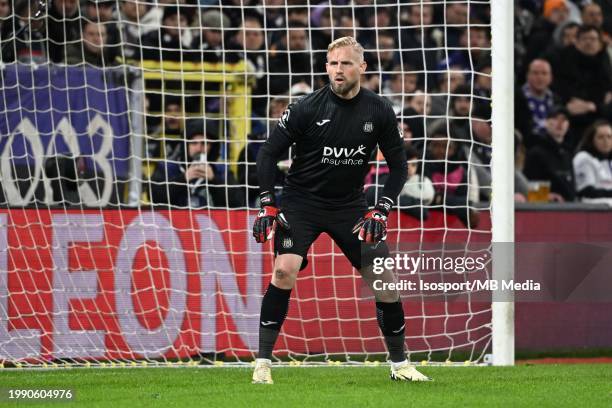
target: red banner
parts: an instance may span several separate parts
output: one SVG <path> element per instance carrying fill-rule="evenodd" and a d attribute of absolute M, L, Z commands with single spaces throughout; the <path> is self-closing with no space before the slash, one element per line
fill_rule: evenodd
<path fill-rule="evenodd" d="M 0 360 L 36 359 L 42 361 L 60 358 L 161 358 L 184 357 L 206 352 L 221 352 L 242 357 L 257 349 L 258 318 L 261 296 L 269 281 L 273 262 L 270 244 L 257 245 L 250 234 L 253 215 L 245 211 L 183 211 L 161 212 L 128 210 L 58 210 L 15 209 L 0 211 Z M 329 353 L 372 353 L 385 351 L 376 322 L 373 300 L 363 299 L 358 275 L 327 235 L 321 235 L 309 253 L 309 267 L 300 273 L 277 350 L 308 354 Z M 469 346 L 482 349 L 489 339 L 489 305 L 406 302 L 408 346 L 415 351 Z M 479 230 L 469 233 L 457 219 L 433 212 L 425 225 L 404 214 L 390 216 L 389 242 L 490 240 L 490 223 L 486 216 Z"/>

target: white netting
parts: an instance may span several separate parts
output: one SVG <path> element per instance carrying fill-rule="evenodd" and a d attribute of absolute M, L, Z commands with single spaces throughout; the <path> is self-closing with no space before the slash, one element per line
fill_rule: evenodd
<path fill-rule="evenodd" d="M 325 63 L 327 44 L 334 38 L 352 34 L 365 46 L 368 68 L 361 84 L 391 99 L 411 154 L 418 167 L 399 197 L 399 210 L 391 214 L 389 243 L 459 243 L 465 253 L 473 243 L 490 243 L 490 86 L 491 78 L 489 1 L 457 0 L 375 2 L 367 0 L 312 3 L 285 0 L 257 1 L 140 1 L 14 0 L 6 15 L 0 15 L 1 68 L 0 75 L 0 364 L 50 364 L 60 361 L 91 363 L 159 362 L 177 359 L 250 361 L 256 352 L 259 308 L 272 268 L 271 245 L 257 245 L 250 235 L 258 191 L 255 156 L 289 101 L 326 84 Z M 358 275 L 328 237 L 322 235 L 310 251 L 310 267 L 300 273 L 284 328 L 275 350 L 278 357 L 310 361 L 338 360 L 363 361 L 385 351 L 372 300 L 363 294 Z M 412 358 L 478 361 L 490 350 L 490 303 L 471 299 L 455 302 L 415 296 L 406 298 L 407 342 Z M 383 157 L 377 156 L 366 179 L 366 195 L 372 204 L 388 172 Z M 292 155 L 279 164 L 279 189 Z"/>

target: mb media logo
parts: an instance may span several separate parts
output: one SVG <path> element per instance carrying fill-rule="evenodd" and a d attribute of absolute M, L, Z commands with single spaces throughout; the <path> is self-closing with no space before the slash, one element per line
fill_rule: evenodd
<path fill-rule="evenodd" d="M 365 145 L 361 145 L 357 148 L 335 147 L 331 147 L 325 146 L 323 149 L 323 155 L 321 163 L 328 164 L 336 166 L 341 165 L 351 165 L 358 166 L 363 164 L 367 155 L 365 151 L 366 147 Z"/>

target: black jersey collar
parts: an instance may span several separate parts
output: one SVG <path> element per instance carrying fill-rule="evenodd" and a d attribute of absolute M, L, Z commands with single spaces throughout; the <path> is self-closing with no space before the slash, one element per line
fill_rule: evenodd
<path fill-rule="evenodd" d="M 361 86 L 359 91 L 353 98 L 349 99 L 345 99 L 338 96 L 332 89 L 330 84 L 328 86 L 331 97 L 336 103 L 343 105 L 351 105 L 355 103 L 360 99 L 362 94 L 364 93 L 363 88 Z"/>

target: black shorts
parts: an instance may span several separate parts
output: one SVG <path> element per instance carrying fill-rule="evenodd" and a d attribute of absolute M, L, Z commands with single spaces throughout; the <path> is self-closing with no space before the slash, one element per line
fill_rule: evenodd
<path fill-rule="evenodd" d="M 280 207 L 290 226 L 290 230 L 286 230 L 277 225 L 274 240 L 275 256 L 286 254 L 295 254 L 304 257 L 300 269 L 302 271 L 307 265 L 307 254 L 310 247 L 321 233 L 327 233 L 338 246 L 354 267 L 358 269 L 372 264 L 374 257 L 387 257 L 389 253 L 388 248 L 385 242 L 381 242 L 376 245 L 363 244 L 352 231 L 354 226 L 367 210 L 365 203 L 356 205 L 350 209 L 342 208 L 323 209 L 317 206 L 309 205 L 302 200 L 293 199 L 283 196 Z"/>

